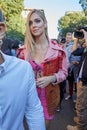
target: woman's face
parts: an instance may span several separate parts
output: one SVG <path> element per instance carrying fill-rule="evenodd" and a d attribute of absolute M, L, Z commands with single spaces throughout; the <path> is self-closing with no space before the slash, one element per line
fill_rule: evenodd
<path fill-rule="evenodd" d="M 41 36 L 44 32 L 45 34 L 45 30 L 46 24 L 43 20 L 37 13 L 33 13 L 30 18 L 29 23 L 30 31 L 34 37 L 36 37 Z"/>

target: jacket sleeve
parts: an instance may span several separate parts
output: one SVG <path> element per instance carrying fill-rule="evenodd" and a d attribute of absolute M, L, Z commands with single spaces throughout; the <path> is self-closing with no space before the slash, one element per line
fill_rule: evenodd
<path fill-rule="evenodd" d="M 72 52 L 73 55 L 78 56 L 82 56 L 84 49 L 85 48 L 77 48 L 76 50 Z"/>
<path fill-rule="evenodd" d="M 66 54 L 63 50 L 63 52 L 61 52 L 61 55 L 62 59 L 60 63 L 58 73 L 55 73 L 57 79 L 57 83 L 59 83 L 63 81 L 67 78 L 68 74 L 68 69 L 69 63 L 67 61 Z"/>

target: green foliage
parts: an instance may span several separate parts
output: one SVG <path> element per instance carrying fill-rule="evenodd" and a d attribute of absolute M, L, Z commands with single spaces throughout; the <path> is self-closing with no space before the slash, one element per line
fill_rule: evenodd
<path fill-rule="evenodd" d="M 20 15 L 24 7 L 23 4 L 23 0 L 0 0 L 0 4 L 2 11 L 3 9 L 5 20 L 6 18 L 6 22 L 10 21 L 8 20 L 11 19 L 12 16 L 16 17 L 14 16 L 19 15 Z"/>
<path fill-rule="evenodd" d="M 20 40 L 24 41 L 25 25 L 25 22 L 21 15 L 17 15 L 17 16 L 14 17 L 14 16 L 11 18 L 7 24 L 7 36 L 12 37 L 14 40 L 15 37 Z"/>
<path fill-rule="evenodd" d="M 79 12 L 68 12 L 64 15 L 66 16 L 64 16 L 58 21 L 58 25 L 59 35 L 61 36 L 65 36 L 67 32 L 74 32 L 76 30 L 77 26 L 82 25 L 87 25 L 87 16 L 84 16 L 84 13 L 82 12 L 83 13 Z"/>
<path fill-rule="evenodd" d="M 87 0 L 79 0 L 79 4 L 81 4 L 83 10 L 86 11 L 87 9 Z"/>
<path fill-rule="evenodd" d="M 24 9 L 24 5 L 23 4 L 24 0 L 0 0 L 0 8 L 1 8 L 4 15 L 7 27 L 7 33 L 6 33 L 8 37 L 10 37 L 14 39 L 15 38 L 19 39 L 17 40 L 22 40 L 23 42 L 24 38 L 25 24 L 25 22 L 21 15 L 22 10 Z"/>
<path fill-rule="evenodd" d="M 85 15 L 86 17 L 87 15 L 87 9 L 84 11 Z"/>
<path fill-rule="evenodd" d="M 87 15 L 87 0 L 79 0 L 79 4 L 81 4 L 81 6 L 85 14 L 86 17 Z"/>
<path fill-rule="evenodd" d="M 79 22 L 79 25 L 83 26 L 87 26 L 87 16 L 83 17 L 82 18 Z"/>
<path fill-rule="evenodd" d="M 15 30 L 10 30 L 12 31 L 8 31 L 6 34 L 8 38 L 14 39 L 18 39 L 20 41 L 24 41 L 24 35 L 21 33 Z"/>
<path fill-rule="evenodd" d="M 79 0 L 79 4 L 81 4 L 83 11 L 84 12 L 68 12 L 64 15 L 66 16 L 61 17 L 59 21 L 58 22 L 58 26 L 59 36 L 65 36 L 67 32 L 74 32 L 76 30 L 77 26 L 82 25 L 83 26 L 87 26 L 87 0 Z"/>

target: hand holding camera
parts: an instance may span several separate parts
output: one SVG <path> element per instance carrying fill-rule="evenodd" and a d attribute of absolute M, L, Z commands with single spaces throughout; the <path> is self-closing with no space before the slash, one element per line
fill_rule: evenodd
<path fill-rule="evenodd" d="M 87 39 L 87 26 L 83 27 L 84 26 L 79 26 L 75 32 L 74 33 L 74 37 L 80 39 L 84 39 L 82 38 L 86 39 L 85 38 Z"/>

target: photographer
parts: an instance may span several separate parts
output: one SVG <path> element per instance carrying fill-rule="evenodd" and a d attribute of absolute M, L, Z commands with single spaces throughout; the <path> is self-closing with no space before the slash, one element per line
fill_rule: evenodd
<path fill-rule="evenodd" d="M 82 29 L 86 31 L 87 33 L 87 27 L 82 27 L 80 25 L 74 33 L 74 37 L 76 38 L 76 42 L 73 44 L 72 49 L 72 54 L 76 56 L 82 56 L 82 55 L 86 50 L 84 38 L 84 34 L 82 30 Z M 82 42 L 82 45 L 81 46 L 83 47 L 79 48 L 78 47 L 78 43 L 81 44 L 80 42 Z"/>
<path fill-rule="evenodd" d="M 82 55 L 80 63 L 79 74 L 78 78 L 79 80 L 78 79 L 77 93 L 76 108 L 77 117 L 76 126 L 67 125 L 69 126 L 67 126 L 67 130 L 87 130 L 87 50 L 86 52 L 87 46 L 87 31 L 86 29 L 87 27 L 84 27 L 82 28 L 78 31 L 82 33 L 82 35 L 78 35 L 83 37 L 75 37 L 79 39 L 80 38 L 84 39 L 85 43 L 84 41 L 85 48 L 83 48 Z M 75 36 L 77 36 L 76 34 Z"/>

